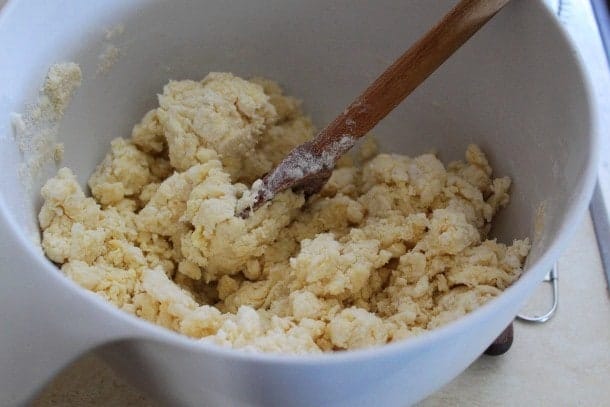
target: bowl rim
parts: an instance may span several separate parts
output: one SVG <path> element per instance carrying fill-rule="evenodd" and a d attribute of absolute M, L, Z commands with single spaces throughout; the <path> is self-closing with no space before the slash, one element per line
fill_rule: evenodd
<path fill-rule="evenodd" d="M 583 59 L 573 41 L 548 7 L 540 1 L 531 2 L 532 7 L 542 8 L 541 12 L 556 31 L 558 46 L 567 47 L 576 67 L 575 75 L 584 89 L 590 140 L 589 157 L 582 180 L 579 184 L 573 201 L 566 211 L 565 219 L 549 248 L 539 257 L 519 279 L 499 295 L 475 310 L 447 324 L 413 337 L 382 345 L 348 351 L 296 354 L 271 353 L 224 347 L 204 340 L 191 338 L 123 311 L 94 293 L 81 287 L 65 275 L 48 259 L 41 254 L 26 237 L 10 214 L 0 194 L 0 221 L 8 226 L 7 235 L 13 236 L 42 272 L 51 275 L 65 290 L 71 290 L 78 300 L 135 329 L 135 331 L 105 342 L 109 343 L 122 340 L 139 340 L 156 341 L 206 355 L 246 362 L 255 362 L 276 365 L 312 365 L 321 366 L 333 364 L 359 362 L 370 359 L 378 359 L 429 347 L 495 313 L 497 309 L 513 302 L 521 286 L 539 282 L 565 247 L 586 212 L 596 180 L 600 153 L 599 148 L 601 141 L 599 118 L 591 79 L 586 71 Z M 0 11 L 0 25 L 9 18 L 18 1 L 9 0 Z"/>

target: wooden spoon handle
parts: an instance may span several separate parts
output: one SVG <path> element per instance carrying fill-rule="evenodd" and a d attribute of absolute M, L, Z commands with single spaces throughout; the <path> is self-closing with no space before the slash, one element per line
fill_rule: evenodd
<path fill-rule="evenodd" d="M 512 345 L 514 335 L 513 324 L 512 321 L 509 325 L 495 340 L 485 351 L 484 354 L 492 356 L 496 356 L 501 355 L 505 353 L 509 350 Z"/>
<path fill-rule="evenodd" d="M 366 134 L 447 59 L 510 0 L 461 0 L 447 15 L 399 58 L 384 72 L 341 114 L 336 118 L 312 140 L 297 147 L 284 158 L 280 164 L 264 177 L 260 186 L 253 190 L 255 198 L 251 206 L 240 211 L 240 216 L 246 218 L 252 211 L 271 199 L 278 193 L 288 188 L 297 187 L 304 191 L 305 195 L 310 195 L 318 191 L 328 179 L 337 159 L 347 152 L 354 144 L 356 139 Z"/>
<path fill-rule="evenodd" d="M 359 138 L 368 132 L 445 61 L 481 27 L 511 0 L 461 0 L 449 13 L 399 58 L 368 87 L 347 109 L 330 123 L 312 142 L 313 152 L 320 154 L 327 147 L 347 136 Z"/>

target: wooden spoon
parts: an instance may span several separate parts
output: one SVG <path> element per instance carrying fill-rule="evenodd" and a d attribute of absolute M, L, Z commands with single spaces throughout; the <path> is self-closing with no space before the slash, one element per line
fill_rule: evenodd
<path fill-rule="evenodd" d="M 498 356 L 503 354 L 507 352 L 510 348 L 512 346 L 514 333 L 512 321 L 508 326 L 483 353 L 490 356 Z"/>
<path fill-rule="evenodd" d="M 254 198 L 253 204 L 241 212 L 240 216 L 247 218 L 250 213 L 280 192 L 291 187 L 303 191 L 308 196 L 318 192 L 331 175 L 335 162 L 355 144 L 356 140 L 368 132 L 431 74 L 488 21 L 511 0 L 461 0 L 449 13 L 389 67 L 359 96 L 349 106 L 312 140 L 297 147 L 286 156 L 281 163 L 264 177 L 262 181 L 254 184 L 251 192 Z"/>

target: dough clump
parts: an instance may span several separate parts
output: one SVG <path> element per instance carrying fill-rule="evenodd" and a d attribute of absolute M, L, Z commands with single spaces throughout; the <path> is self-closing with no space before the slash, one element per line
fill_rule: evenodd
<path fill-rule="evenodd" d="M 354 349 L 405 339 L 455 320 L 492 299 L 519 278 L 530 246 L 527 238 L 505 245 L 487 237 L 494 214 L 509 202 L 510 178 L 494 178 L 486 157 L 476 145 L 467 146 L 465 160 L 444 165 L 433 153 L 412 158 L 396 154 L 378 154 L 373 141 L 368 139 L 355 156 L 342 159 L 322 192 L 306 200 L 298 193 L 286 191 L 245 219 L 236 216 L 252 183 L 276 165 L 286 153 L 314 135 L 314 129 L 295 98 L 284 95 L 278 84 L 262 79 L 244 80 L 228 73 L 211 73 L 200 81 L 170 81 L 165 87 L 157 108 L 147 113 L 128 138 L 113 139 L 110 150 L 88 181 L 92 197 L 86 196 L 70 169 L 64 168 L 41 189 L 44 203 L 39 214 L 43 250 L 69 278 L 130 313 L 190 337 L 228 347 L 270 352 L 299 353 Z"/>

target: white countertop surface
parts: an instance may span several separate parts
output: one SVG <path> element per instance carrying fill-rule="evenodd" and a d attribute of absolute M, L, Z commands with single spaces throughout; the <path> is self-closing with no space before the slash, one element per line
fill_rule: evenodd
<path fill-rule="evenodd" d="M 595 406 L 610 405 L 610 303 L 591 220 L 588 215 L 575 235 L 569 248 L 559 260 L 559 279 L 560 301 L 556 316 L 547 323 L 535 326 L 515 321 L 515 338 L 513 346 L 505 355 L 497 357 L 482 356 L 464 372 L 441 390 L 421 403 L 419 407 L 457 405 L 480 406 L 531 406 Z M 63 371 L 44 390 L 33 404 L 38 407 L 57 406 L 156 406 L 155 402 L 134 388 L 111 370 L 96 355 L 87 355 Z M 527 308 L 542 311 L 548 304 L 550 289 L 544 283 Z M 575 10 L 566 10 L 573 13 L 588 7 L 588 0 L 573 0 L 570 5 Z M 597 59 L 590 64 L 590 70 L 606 70 L 604 63 Z M 581 44 L 584 37 L 583 30 L 572 29 L 573 35 Z M 599 92 L 605 106 L 609 106 L 608 88 Z"/>

